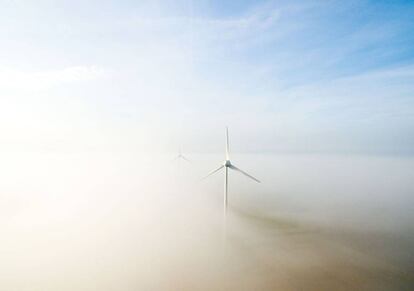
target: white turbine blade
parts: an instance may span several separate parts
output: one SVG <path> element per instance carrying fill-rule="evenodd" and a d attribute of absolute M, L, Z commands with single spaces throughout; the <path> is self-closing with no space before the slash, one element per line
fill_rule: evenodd
<path fill-rule="evenodd" d="M 226 160 L 229 160 L 229 140 L 228 131 L 228 127 L 226 127 Z"/>
<path fill-rule="evenodd" d="M 221 166 L 214 170 L 209 173 L 209 174 L 202 178 L 203 179 L 204 179 L 210 176 L 224 167 L 224 165 L 221 165 Z"/>
<path fill-rule="evenodd" d="M 188 162 L 192 162 L 191 161 L 182 155 L 181 154 L 181 158 L 186 161 Z"/>
<path fill-rule="evenodd" d="M 231 165 L 230 168 L 241 173 L 250 178 L 259 183 L 261 183 L 260 181 L 247 173 L 238 168 L 233 165 Z"/>

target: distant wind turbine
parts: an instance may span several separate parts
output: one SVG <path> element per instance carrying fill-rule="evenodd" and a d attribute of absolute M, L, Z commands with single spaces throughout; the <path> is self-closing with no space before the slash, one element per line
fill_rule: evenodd
<path fill-rule="evenodd" d="M 182 149 L 180 146 L 178 154 L 174 159 L 174 161 L 176 160 L 180 160 L 180 159 L 184 160 L 188 162 L 190 162 L 190 160 L 185 157 L 182 153 Z"/>
<path fill-rule="evenodd" d="M 224 168 L 225 177 L 224 186 L 224 212 L 226 213 L 227 209 L 228 195 L 228 169 L 231 169 L 239 172 L 251 179 L 259 183 L 260 183 L 260 181 L 252 176 L 233 165 L 230 160 L 229 155 L 229 144 L 228 127 L 226 127 L 226 150 L 225 148 L 226 159 L 221 166 L 216 169 L 212 171 L 206 176 L 203 178 L 206 178 L 210 176 L 223 168 Z"/>

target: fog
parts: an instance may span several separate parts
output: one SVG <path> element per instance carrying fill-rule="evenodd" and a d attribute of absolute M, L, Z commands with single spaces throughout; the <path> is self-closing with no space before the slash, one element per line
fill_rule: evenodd
<path fill-rule="evenodd" d="M 223 220 L 223 173 L 200 180 L 224 159 L 221 155 L 187 155 L 191 162 L 173 161 L 174 155 L 107 153 L 72 154 L 51 153 L 39 154 L 25 153 L 2 155 L 0 193 L 0 222 L 2 233 L 0 244 L 0 290 L 295 290 L 411 290 L 414 285 L 414 229 L 413 222 L 414 159 L 405 157 L 341 155 L 280 155 L 232 154 L 232 160 L 235 165 L 260 179 L 262 183 L 258 184 L 233 171 L 229 172 L 229 207 L 227 219 Z"/>

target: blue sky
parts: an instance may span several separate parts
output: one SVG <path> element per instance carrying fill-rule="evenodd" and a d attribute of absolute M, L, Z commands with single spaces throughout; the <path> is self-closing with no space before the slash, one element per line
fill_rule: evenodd
<path fill-rule="evenodd" d="M 315 152 L 413 154 L 414 142 L 414 1 L 138 1 L 2 1 L 0 33 L 0 115 L 3 150 L 53 150 L 76 151 L 88 149 L 135 150 L 168 150 L 182 143 L 191 151 L 221 151 L 223 127 L 229 125 L 235 140 L 235 151 L 272 152 Z"/>

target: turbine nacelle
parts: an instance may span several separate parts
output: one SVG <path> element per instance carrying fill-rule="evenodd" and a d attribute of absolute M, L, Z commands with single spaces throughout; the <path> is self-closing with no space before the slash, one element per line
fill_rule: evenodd
<path fill-rule="evenodd" d="M 230 161 L 231 160 L 226 160 L 225 162 L 224 160 L 223 166 L 227 167 L 231 167 L 232 165 Z"/>

